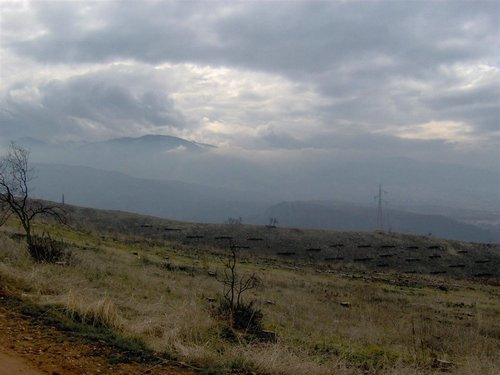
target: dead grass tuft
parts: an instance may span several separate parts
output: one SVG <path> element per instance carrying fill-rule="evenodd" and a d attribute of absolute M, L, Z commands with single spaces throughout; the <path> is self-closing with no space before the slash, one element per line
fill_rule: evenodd
<path fill-rule="evenodd" d="M 164 316 L 164 332 L 163 337 L 166 348 L 173 348 L 181 342 L 185 345 L 196 347 L 206 345 L 207 342 L 213 341 L 214 335 L 217 331 L 217 322 L 211 316 L 210 312 L 198 302 L 194 300 L 189 300 L 183 302 L 178 305 L 173 305 Z"/>
<path fill-rule="evenodd" d="M 273 375 L 286 375 L 290 374 L 299 375 L 307 375 L 311 374 L 324 375 L 334 374 L 334 371 L 331 366 L 321 364 L 319 360 L 312 357 L 305 353 L 301 353 L 291 349 L 280 343 L 255 346 L 243 346 L 235 348 L 230 355 L 234 358 L 241 358 L 246 368 L 250 368 L 259 373 L 263 373 Z"/>
<path fill-rule="evenodd" d="M 111 329 L 121 330 L 124 324 L 124 320 L 120 315 L 113 301 L 107 296 L 102 297 L 94 301 L 90 301 L 80 293 L 70 290 L 63 298 L 62 303 L 66 313 L 71 319 L 98 327 L 103 327 Z"/>

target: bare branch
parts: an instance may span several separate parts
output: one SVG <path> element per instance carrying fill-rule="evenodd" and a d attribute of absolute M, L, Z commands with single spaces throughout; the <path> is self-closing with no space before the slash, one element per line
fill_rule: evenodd
<path fill-rule="evenodd" d="M 29 151 L 15 143 L 11 143 L 9 150 L 6 156 L 0 159 L 0 225 L 4 224 L 10 216 L 14 215 L 19 219 L 26 233 L 28 247 L 31 248 L 33 244 L 31 231 L 32 227 L 32 221 L 38 216 L 42 216 L 51 217 L 61 223 L 66 223 L 66 216 L 64 211 L 59 205 L 51 205 L 41 201 L 37 201 L 30 199 L 30 184 L 33 178 L 33 171 L 29 166 Z"/>

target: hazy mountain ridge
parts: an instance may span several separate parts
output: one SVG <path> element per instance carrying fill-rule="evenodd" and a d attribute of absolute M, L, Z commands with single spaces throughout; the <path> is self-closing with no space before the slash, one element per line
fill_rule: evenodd
<path fill-rule="evenodd" d="M 355 230 L 369 231 L 379 229 L 377 218 L 377 208 L 367 206 L 334 202 L 311 202 L 297 201 L 295 202 L 283 202 L 271 207 L 256 221 L 260 221 L 266 217 L 276 217 L 282 226 L 316 229 Z M 442 215 L 419 214 L 406 211 L 390 209 L 383 209 L 383 229 L 401 233 L 408 233 L 420 235 L 430 235 L 438 237 L 479 242 L 500 242 L 500 234 L 480 228 L 471 224 L 463 223 Z"/>
<path fill-rule="evenodd" d="M 176 181 L 147 180 L 133 177 L 114 171 L 107 171 L 86 167 L 46 164 L 35 164 L 37 177 L 34 181 L 34 193 L 36 197 L 51 200 L 60 201 L 63 193 L 67 203 L 96 208 L 114 209 L 178 219 L 185 220 L 207 222 L 222 222 L 229 216 L 237 216 L 244 212 L 255 214 L 268 205 L 262 202 L 254 201 L 249 202 L 245 198 L 245 192 L 238 192 L 228 189 L 218 188 Z"/>
<path fill-rule="evenodd" d="M 432 163 L 403 158 L 378 160 L 326 159 L 316 160 L 306 153 L 300 159 L 261 159 L 252 155 L 244 155 L 176 137 L 161 135 L 148 135 L 140 137 L 125 137 L 96 142 L 66 142 L 51 144 L 32 138 L 20 139 L 19 143 L 30 149 L 32 162 L 39 162 L 36 194 L 41 198 L 60 200 L 63 193 L 69 203 L 98 208 L 117 209 L 182 220 L 205 222 L 223 222 L 229 217 L 243 217 L 244 221 L 259 224 L 266 223 L 270 217 L 277 217 L 283 225 L 299 227 L 356 230 L 372 230 L 377 228 L 375 195 L 380 181 L 389 193 L 384 195 L 384 207 L 391 207 L 385 227 L 397 231 L 485 242 L 500 240 L 500 174 L 483 169 L 438 162 Z M 287 204 L 275 205 L 279 201 Z"/>
<path fill-rule="evenodd" d="M 84 151 L 90 149 L 96 151 L 111 151 L 132 152 L 138 151 L 145 152 L 155 152 L 170 151 L 182 147 L 190 151 L 200 151 L 216 148 L 216 146 L 191 141 L 177 137 L 165 135 L 150 134 L 139 137 L 126 137 L 112 138 L 107 140 L 94 142 L 84 141 L 79 142 L 71 141 L 55 143 L 50 143 L 31 137 L 24 137 L 16 140 L 16 142 L 35 152 L 42 151 L 49 148 L 55 150 L 63 150 Z"/>
<path fill-rule="evenodd" d="M 87 144 L 87 147 L 92 147 L 96 148 L 104 146 L 113 146 L 127 152 L 141 151 L 146 152 L 158 152 L 174 150 L 178 148 L 182 148 L 191 151 L 201 152 L 209 148 L 215 148 L 215 146 L 189 141 L 181 138 L 164 135 L 151 135 L 153 134 L 140 137 L 127 137 L 115 138 L 108 140 L 99 142 L 95 142 Z"/>
<path fill-rule="evenodd" d="M 241 191 L 224 188 L 174 181 L 151 180 L 132 177 L 118 172 L 100 170 L 94 168 L 47 164 L 34 164 L 37 174 L 35 182 L 34 196 L 45 199 L 60 201 L 63 193 L 67 203 L 89 207 L 122 210 L 173 219 L 197 222 L 218 223 L 224 222 L 228 217 L 242 217 L 245 223 L 266 224 L 270 217 L 277 217 L 280 226 L 345 230 L 370 230 L 377 229 L 376 214 L 376 206 L 326 201 L 298 201 L 273 204 L 271 200 L 254 198 L 259 194 L 251 191 Z M 492 232 L 442 216 L 417 214 L 400 210 L 385 210 L 386 230 L 390 226 L 393 231 L 426 235 L 430 233 L 438 237 L 483 242 L 500 242 L 500 238 Z"/>
<path fill-rule="evenodd" d="M 324 160 L 306 152 L 300 159 L 275 159 L 271 156 L 256 156 L 237 150 L 229 151 L 175 137 L 154 135 L 137 138 L 120 138 L 99 142 L 48 144 L 31 140 L 27 146 L 32 150 L 32 161 L 56 164 L 63 163 L 69 165 L 93 167 L 121 172 L 136 177 L 158 180 L 176 180 L 210 186 L 220 186 L 234 190 L 256 192 L 249 199 L 269 198 L 276 202 L 302 200 L 336 200 L 371 204 L 380 182 L 389 193 L 385 198 L 393 206 L 434 206 L 457 207 L 475 210 L 487 210 L 500 211 L 500 175 L 487 170 L 452 164 L 422 162 L 406 158 L 371 160 L 356 160 L 340 158 Z"/>

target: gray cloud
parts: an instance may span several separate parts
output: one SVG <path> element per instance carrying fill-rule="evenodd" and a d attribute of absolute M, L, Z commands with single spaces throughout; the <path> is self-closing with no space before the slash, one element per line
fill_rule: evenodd
<path fill-rule="evenodd" d="M 0 115 L 0 121 L 4 126 L 4 130 L 12 136 L 28 134 L 44 138 L 48 135 L 57 138 L 57 134 L 78 136 L 82 134 L 105 137 L 148 131 L 154 133 L 156 128 L 163 129 L 181 128 L 186 125 L 183 116 L 176 110 L 173 102 L 166 93 L 151 86 L 142 91 L 137 91 L 128 85 L 121 83 L 137 77 L 126 74 L 100 72 L 86 74 L 63 80 L 51 80 L 29 89 L 37 92 L 36 98 L 30 101 L 23 100 L 17 92 L 27 90 L 29 83 L 15 85 L 6 92 L 4 101 L 4 109 Z"/>
<path fill-rule="evenodd" d="M 333 66 L 379 55 L 387 56 L 396 60 L 403 69 L 406 64 L 421 72 L 433 64 L 460 60 L 495 59 L 494 52 L 487 43 L 495 40 L 493 33 L 498 24 L 498 3 L 490 1 L 464 2 L 380 2 L 253 2 L 232 4 L 221 2 L 167 2 L 128 3 L 125 7 L 121 2 L 89 3 L 84 7 L 58 3 L 35 3 L 37 17 L 48 31 L 39 37 L 11 43 L 11 47 L 21 53 L 43 61 L 80 63 L 86 61 L 107 61 L 119 58 L 129 58 L 152 63 L 163 61 L 181 61 L 192 60 L 215 64 L 240 64 L 253 68 L 296 73 L 325 71 Z"/>
<path fill-rule="evenodd" d="M 34 84 L 39 91 L 39 100 L 25 102 L 7 92 L 0 120 L 10 129 L 22 127 L 40 135 L 46 130 L 100 136 L 157 129 L 186 129 L 196 131 L 205 116 L 212 122 L 219 121 L 225 128 L 217 139 L 244 147 L 269 149 L 336 148 L 365 150 L 368 145 L 384 150 L 397 150 L 402 153 L 422 148 L 423 141 L 403 140 L 397 137 L 397 128 L 439 121 L 465 123 L 479 140 L 494 137 L 498 126 L 498 59 L 497 40 L 499 3 L 494 1 L 448 2 L 425 1 L 405 2 L 384 1 L 231 2 L 178 1 L 174 2 L 90 2 L 81 3 L 31 2 L 34 22 L 41 32 L 25 33 L 22 37 L 4 39 L 3 49 L 46 66 L 98 66 L 106 71 L 67 78 L 61 77 Z M 179 81 L 190 95 L 181 105 L 171 89 L 155 81 L 154 66 L 163 63 L 193 64 L 197 66 L 225 67 L 243 72 L 263 72 L 309 88 L 323 101 L 303 109 L 295 108 L 297 102 L 277 107 L 269 104 L 268 97 L 284 95 L 274 86 L 275 92 L 239 91 L 238 101 L 205 91 L 193 100 L 196 91 L 206 80 L 202 75 Z M 149 68 L 128 74 L 104 64 L 125 60 L 133 66 L 145 65 Z M 424 141 L 427 152 L 455 151 L 439 139 Z M 476 77 L 482 65 L 492 67 L 497 73 L 484 76 L 478 84 Z M 395 128 L 394 136 L 375 133 L 386 128 Z M 253 134 L 247 131 L 227 131 L 231 128 L 254 128 Z M 284 101 L 297 94 L 298 89 L 288 91 Z M 290 125 L 294 117 L 304 122 L 299 133 L 300 124 Z M 234 83 L 226 80 L 227 87 L 233 89 Z M 39 125 L 27 125 L 36 121 Z"/>
<path fill-rule="evenodd" d="M 39 20 L 48 31 L 39 37 L 12 43 L 12 47 L 18 52 L 44 62 L 68 62 L 72 63 L 112 61 L 118 59 L 131 59 L 153 63 L 168 61 L 183 61 L 193 56 L 195 51 L 201 52 L 207 48 L 200 38 L 198 25 L 193 24 L 192 13 L 199 18 L 198 12 L 209 8 L 201 3 L 163 2 L 130 2 L 125 5 L 119 2 L 101 2 L 87 3 L 85 7 L 67 3 L 62 5 L 58 2 L 33 3 Z"/>
<path fill-rule="evenodd" d="M 457 90 L 449 90 L 445 92 L 431 93 L 423 99 L 424 105 L 432 110 L 436 119 L 450 119 L 458 121 L 464 121 L 474 126 L 475 133 L 487 135 L 493 135 L 498 131 L 498 127 L 500 123 L 500 113 L 498 109 L 498 100 L 500 97 L 500 87 L 497 82 L 493 81 L 486 84 L 469 89 Z"/>

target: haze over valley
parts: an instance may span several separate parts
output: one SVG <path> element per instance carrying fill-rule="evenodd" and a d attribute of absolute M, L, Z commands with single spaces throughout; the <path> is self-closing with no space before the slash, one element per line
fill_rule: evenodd
<path fill-rule="evenodd" d="M 441 164 L 433 164 L 406 159 L 364 162 L 353 161 L 322 163 L 319 159 L 293 164 L 288 160 L 274 160 L 250 164 L 249 160 L 233 155 L 219 154 L 217 148 L 206 144 L 198 144 L 174 137 L 148 135 L 144 137 L 114 139 L 102 142 L 49 144 L 31 139 L 23 140 L 32 151 L 32 158 L 46 162 L 35 164 L 34 196 L 59 202 L 64 194 L 67 203 L 97 208 L 116 209 L 187 221 L 221 223 L 230 218 L 242 218 L 244 223 L 265 224 L 273 216 L 283 226 L 347 230 L 368 230 L 381 229 L 377 219 L 377 181 L 384 181 L 383 213 L 384 217 L 383 229 L 425 235 L 430 233 L 448 238 L 485 242 L 498 241 L 498 208 L 494 199 L 487 200 L 497 194 L 498 176 L 478 168 Z"/>
<path fill-rule="evenodd" d="M 0 150 L 3 154 L 12 140 L 29 149 L 38 174 L 34 196 L 59 201 L 63 193 L 68 203 L 126 210 L 191 221 L 224 222 L 229 217 L 241 217 L 246 223 L 261 223 L 274 213 L 283 225 L 367 230 L 383 227 L 376 222 L 378 185 L 384 189 L 382 208 L 387 216 L 383 228 L 496 242 L 500 219 L 500 175 L 498 91 L 499 69 L 497 56 L 498 4 L 490 1 L 467 3 L 425 1 L 416 3 L 373 2 L 248 2 L 236 3 L 172 2 L 132 3 L 123 8 L 118 1 L 58 4 L 57 2 L 2 2 L 0 116 Z M 475 228 L 438 229 L 455 225 L 417 219 L 415 215 L 439 215 Z M 415 220 L 402 219 L 402 211 L 415 216 Z"/>

